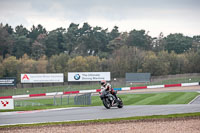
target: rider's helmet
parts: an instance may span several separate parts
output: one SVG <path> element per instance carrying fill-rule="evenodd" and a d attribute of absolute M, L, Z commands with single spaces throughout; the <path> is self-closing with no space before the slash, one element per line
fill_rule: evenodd
<path fill-rule="evenodd" d="M 102 86 L 106 85 L 106 81 L 104 80 L 102 80 L 101 83 L 101 85 L 104 85 Z"/>

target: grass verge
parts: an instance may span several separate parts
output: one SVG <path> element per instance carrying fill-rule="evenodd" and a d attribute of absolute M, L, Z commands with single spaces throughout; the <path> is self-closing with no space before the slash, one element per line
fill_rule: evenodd
<path fill-rule="evenodd" d="M 74 121 L 60 122 L 54 122 L 42 123 L 30 124 L 26 124 L 12 125 L 0 126 L 0 130 L 4 128 L 12 128 L 25 127 L 29 127 L 46 126 L 61 125 L 65 126 L 69 125 L 68 126 L 72 125 L 93 124 L 107 123 L 118 122 L 124 122 L 129 121 L 144 120 L 142 121 L 149 120 L 154 120 L 165 119 L 167 120 L 179 118 L 194 118 L 196 117 L 200 119 L 200 112 L 196 112 L 198 113 L 190 113 L 178 114 L 162 115 L 145 116 L 128 117 L 124 118 L 120 118 L 106 119 L 89 120 Z"/>
<path fill-rule="evenodd" d="M 177 104 L 187 104 L 198 95 L 200 94 L 196 92 L 166 92 L 164 93 L 158 93 L 138 94 L 126 94 L 118 95 L 123 101 L 124 105 L 158 105 Z M 0 112 L 17 111 L 28 111 L 33 110 L 48 109 L 59 108 L 76 107 L 95 106 L 103 106 L 102 102 L 99 97 L 100 96 L 92 96 L 92 104 L 90 105 L 72 105 L 74 104 L 73 102 L 74 98 L 72 97 L 68 99 L 68 96 L 62 97 L 62 106 L 60 97 L 56 98 L 58 99 L 56 100 L 58 105 L 53 105 L 54 103 L 53 98 L 49 99 L 33 99 L 19 100 L 15 100 L 15 106 L 17 101 L 18 105 L 22 104 L 23 106 L 19 107 L 15 107 L 15 109 L 13 110 L 1 110 Z M 32 103 L 36 104 L 40 104 L 42 106 L 31 106 Z M 69 104 L 68 105 L 67 100 L 69 100 Z M 28 106 L 24 106 L 25 105 L 30 105 Z"/>
<path fill-rule="evenodd" d="M 45 93 L 56 92 L 74 91 L 85 90 L 101 89 L 100 88 L 100 84 L 83 85 L 81 84 L 79 85 L 74 85 L 56 86 L 44 87 L 26 88 L 16 88 L 18 89 L 8 88 L 4 89 L 0 88 L 0 96 L 9 96 L 18 95 L 35 94 Z M 115 83 L 113 83 L 113 88 L 117 88 L 126 87 L 124 86 L 129 87 L 142 86 L 157 85 L 170 84 L 183 83 L 198 82 L 200 81 L 200 77 L 184 77 L 186 78 L 181 78 L 169 79 L 161 81 L 155 82 L 146 83 L 138 84 L 127 84 L 115 85 Z"/>

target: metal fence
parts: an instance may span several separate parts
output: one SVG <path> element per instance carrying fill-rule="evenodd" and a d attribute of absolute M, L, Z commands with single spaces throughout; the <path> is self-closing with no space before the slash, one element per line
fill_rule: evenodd
<path fill-rule="evenodd" d="M 91 105 L 91 93 L 85 93 L 87 94 L 78 95 L 74 97 L 74 104 L 77 105 Z"/>
<path fill-rule="evenodd" d="M 23 101 L 17 100 L 15 101 L 14 102 L 14 106 L 17 107 L 21 107 L 34 106 L 41 106 L 46 105 L 41 103 L 36 102 L 32 102 L 24 100 Z"/>
<path fill-rule="evenodd" d="M 57 94 L 49 98 L 39 97 L 41 98 L 23 99 L 18 99 L 14 100 L 14 103 L 15 107 L 20 107 L 37 106 L 54 106 L 71 105 L 91 105 L 92 101 L 91 103 L 91 93 L 87 93 L 85 94 L 75 94 L 63 95 L 59 95 Z"/>

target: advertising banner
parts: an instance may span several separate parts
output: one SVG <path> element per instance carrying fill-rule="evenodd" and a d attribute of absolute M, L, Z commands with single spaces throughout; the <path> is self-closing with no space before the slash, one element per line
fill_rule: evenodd
<path fill-rule="evenodd" d="M 16 78 L 11 78 L 8 77 L 4 78 L 0 78 L 0 86 L 16 86 Z"/>
<path fill-rule="evenodd" d="M 69 72 L 68 75 L 68 81 L 80 81 L 78 82 L 83 81 L 99 81 L 103 80 L 110 81 L 111 77 L 110 79 L 111 75 L 110 77 L 110 72 Z"/>
<path fill-rule="evenodd" d="M 14 100 L 12 99 L 0 99 L 0 110 L 3 109 L 14 109 Z"/>
<path fill-rule="evenodd" d="M 64 74 L 62 73 L 54 73 L 52 74 L 21 74 L 21 83 L 60 83 L 64 82 Z"/>

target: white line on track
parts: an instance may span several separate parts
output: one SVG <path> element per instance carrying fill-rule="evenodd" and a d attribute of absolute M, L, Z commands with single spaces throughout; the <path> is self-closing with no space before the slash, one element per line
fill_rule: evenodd
<path fill-rule="evenodd" d="M 11 115 L 22 114 L 33 113 L 42 112 L 53 111 L 66 110 L 75 109 L 80 108 L 82 107 L 71 107 L 69 108 L 63 108 L 49 109 L 38 110 L 26 111 L 22 111 L 8 112 L 4 112 L 0 113 L 0 115 Z"/>
<path fill-rule="evenodd" d="M 192 104 L 199 96 L 200 98 L 200 95 L 199 95 L 197 96 L 193 99 L 193 100 L 188 103 L 188 104 Z"/>

